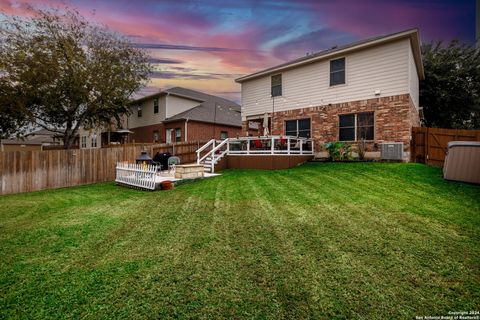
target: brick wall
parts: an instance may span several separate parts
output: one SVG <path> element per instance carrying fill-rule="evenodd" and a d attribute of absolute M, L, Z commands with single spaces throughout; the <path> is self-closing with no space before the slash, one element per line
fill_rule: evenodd
<path fill-rule="evenodd" d="M 212 135 L 215 134 L 215 138 L 220 139 L 220 135 L 222 131 L 227 132 L 228 137 L 242 136 L 242 128 L 240 127 L 222 125 L 216 124 L 214 133 L 214 126 L 212 123 L 208 123 L 193 121 L 188 121 L 188 141 L 203 141 L 212 139 Z"/>
<path fill-rule="evenodd" d="M 335 104 L 311 107 L 279 112 L 275 112 L 273 122 L 273 134 L 278 135 L 285 134 L 285 120 L 311 118 L 311 134 L 313 139 L 315 139 L 315 149 L 320 151 L 320 145 L 325 142 L 334 141 L 339 140 L 339 115 L 360 112 L 374 112 L 374 141 L 368 142 L 368 147 L 369 151 L 377 151 L 375 145 L 377 143 L 387 141 L 403 142 L 405 151 L 409 151 L 411 136 L 411 130 L 412 126 L 419 126 L 420 122 L 418 114 L 413 104 L 409 94 L 386 97 Z"/>
<path fill-rule="evenodd" d="M 163 123 L 159 123 L 159 124 L 152 125 L 134 128 L 130 128 L 129 130 L 133 132 L 135 132 L 130 136 L 130 141 L 135 142 L 142 142 L 149 143 L 154 142 L 153 137 L 154 131 L 158 131 L 160 139 L 161 140 L 157 142 L 165 142 L 165 127 Z"/>
<path fill-rule="evenodd" d="M 215 127 L 212 123 L 208 123 L 193 121 L 188 121 L 187 127 L 188 141 L 203 141 L 211 139 L 214 132 L 214 126 L 215 128 L 215 136 L 218 140 L 222 131 L 227 132 L 228 137 L 235 137 L 238 135 L 242 135 L 242 128 L 233 126 L 222 125 L 216 124 Z M 166 129 L 173 129 L 172 136 L 172 141 L 175 141 L 175 129 L 180 128 L 181 130 L 181 141 L 185 141 L 185 123 L 184 119 L 179 121 L 171 122 L 129 129 L 133 132 L 132 139 L 136 142 L 153 142 L 153 137 L 154 131 L 159 131 L 160 143 L 166 142 Z"/>

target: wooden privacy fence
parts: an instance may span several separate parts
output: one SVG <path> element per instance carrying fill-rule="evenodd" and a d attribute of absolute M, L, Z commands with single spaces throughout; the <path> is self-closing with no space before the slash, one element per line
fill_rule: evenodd
<path fill-rule="evenodd" d="M 161 144 L 152 146 L 152 152 L 151 156 L 153 157 L 157 152 L 164 153 L 168 152 L 175 156 L 179 157 L 182 163 L 187 163 L 196 162 L 197 158 L 196 151 L 198 149 L 208 141 L 198 141 L 196 142 L 183 142 L 172 144 Z"/>
<path fill-rule="evenodd" d="M 115 170 L 117 162 L 134 162 L 142 151 L 147 151 L 151 157 L 157 152 L 170 152 L 179 150 L 182 154 L 177 153 L 183 163 L 196 161 L 196 148 L 202 142 L 177 142 L 174 147 L 170 144 L 123 146 L 112 148 L 85 149 L 39 151 L 22 151 L 0 152 L 0 195 L 9 194 L 80 185 L 115 180 Z"/>
<path fill-rule="evenodd" d="M 416 162 L 424 163 L 435 166 L 443 167 L 448 142 L 453 141 L 480 141 L 480 130 L 445 129 L 441 128 L 413 127 L 412 130 L 411 153 L 411 161 Z"/>

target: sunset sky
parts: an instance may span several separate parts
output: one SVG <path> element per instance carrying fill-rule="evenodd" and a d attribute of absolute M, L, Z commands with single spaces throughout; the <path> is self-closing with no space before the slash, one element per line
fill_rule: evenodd
<path fill-rule="evenodd" d="M 128 36 L 135 42 L 149 51 L 156 70 L 151 79 L 149 87 L 164 88 L 177 85 L 219 95 L 239 101 L 240 86 L 234 82 L 235 78 L 306 54 L 368 37 L 395 32 L 414 27 L 419 27 L 422 41 L 459 39 L 473 44 L 475 33 L 475 0 L 442 1 L 438 0 L 415 1 L 385 0 L 338 0 L 261 1 L 219 0 L 193 1 L 183 0 L 162 1 L 146 0 L 113 0 L 109 1 L 79 0 L 66 1 L 62 0 L 29 1 L 0 0 L 0 10 L 5 14 L 28 15 L 25 4 L 34 4 L 40 7 L 69 5 L 76 8 L 90 19 L 103 23 L 113 30 Z"/>

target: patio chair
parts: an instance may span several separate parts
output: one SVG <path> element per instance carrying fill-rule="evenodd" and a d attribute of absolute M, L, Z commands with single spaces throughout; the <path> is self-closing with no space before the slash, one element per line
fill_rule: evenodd
<path fill-rule="evenodd" d="M 176 165 L 181 163 L 180 158 L 176 156 L 172 156 L 168 158 L 168 171 L 175 170 L 175 167 Z"/>
<path fill-rule="evenodd" d="M 256 149 L 262 149 L 263 145 L 261 141 L 262 140 L 254 140 L 254 145 Z"/>

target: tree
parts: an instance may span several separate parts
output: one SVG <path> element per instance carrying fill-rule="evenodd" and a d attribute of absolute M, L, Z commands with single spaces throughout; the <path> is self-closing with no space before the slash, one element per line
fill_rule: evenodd
<path fill-rule="evenodd" d="M 119 123 L 122 116 L 129 113 L 129 96 L 144 85 L 148 78 L 150 67 L 147 54 L 143 51 L 134 47 L 127 39 L 110 31 L 105 27 L 90 23 L 75 10 L 67 9 L 63 12 L 57 9 L 49 10 L 34 10 L 34 18 L 26 19 L 15 17 L 7 17 L 7 21 L 0 28 L 0 99 L 2 127 L 1 134 L 11 133 L 12 129 L 28 122 L 63 136 L 65 149 L 74 143 L 78 130 L 82 126 L 87 129 L 102 126 L 114 122 Z"/>
<path fill-rule="evenodd" d="M 28 122 L 28 112 L 25 107 L 26 103 L 19 92 L 15 91 L 16 88 L 0 77 L 0 139 L 8 138 L 12 136 L 22 136 L 22 134 L 26 132 L 20 128 L 25 128 Z"/>
<path fill-rule="evenodd" d="M 422 45 L 422 53 L 425 72 L 425 80 L 420 83 L 420 104 L 423 108 L 426 125 L 432 127 L 455 128 L 464 128 L 469 129 L 480 128 L 480 51 L 469 45 L 460 43 L 453 40 L 449 45 L 443 46 L 441 42 Z"/>

